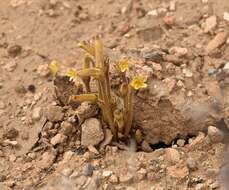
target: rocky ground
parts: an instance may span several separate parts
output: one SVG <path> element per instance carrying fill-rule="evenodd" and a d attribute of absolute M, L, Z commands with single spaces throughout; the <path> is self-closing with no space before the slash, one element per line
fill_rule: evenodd
<path fill-rule="evenodd" d="M 212 0 L 140 0 L 117 1 L 107 0 L 36 0 L 6 0 L 0 2 L 0 189 L 30 190 L 34 189 L 49 190 L 69 190 L 73 189 L 86 190 L 102 189 L 107 190 L 194 190 L 223 189 L 228 180 L 227 148 L 229 121 L 229 0 L 216 1 Z M 128 56 L 134 65 L 134 69 L 148 77 L 148 88 L 135 94 L 135 106 L 134 129 L 140 131 L 141 137 L 136 143 L 133 137 L 129 144 L 111 142 L 111 131 L 101 119 L 98 107 L 86 102 L 75 108 L 59 103 L 69 93 L 73 93 L 78 90 L 64 79 L 56 81 L 55 87 L 48 67 L 52 60 L 58 60 L 64 68 L 79 67 L 83 54 L 77 46 L 77 42 L 90 39 L 96 35 L 101 35 L 107 51 L 113 63 L 122 56 Z M 113 86 L 118 82 L 115 73 L 111 73 Z M 54 87 L 58 90 L 60 97 L 55 98 Z"/>

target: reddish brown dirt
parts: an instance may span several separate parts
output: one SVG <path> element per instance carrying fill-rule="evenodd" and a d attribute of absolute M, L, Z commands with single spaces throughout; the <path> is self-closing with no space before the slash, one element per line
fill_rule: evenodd
<path fill-rule="evenodd" d="M 229 0 L 216 1 L 212 0 L 177 0 L 173 9 L 174 1 L 164 0 L 118 1 L 106 0 L 5 0 L 0 2 L 0 189 L 13 189 L 17 190 L 28 189 L 54 189 L 58 190 L 73 189 L 115 189 L 140 190 L 197 189 L 201 190 L 210 189 L 222 189 L 220 185 L 222 180 L 218 180 L 223 160 L 222 160 L 226 146 L 221 137 L 221 131 L 227 137 L 229 121 L 229 83 L 228 79 L 229 49 L 229 21 L 223 18 L 224 13 L 229 11 Z M 61 145 L 52 145 L 50 139 L 57 134 L 66 133 L 61 127 L 64 121 L 70 121 L 74 114 L 74 110 L 65 110 L 64 118 L 54 124 L 45 122 L 48 114 L 46 108 L 56 104 L 53 97 L 53 85 L 48 66 L 52 60 L 58 60 L 64 68 L 79 67 L 83 55 L 76 45 L 79 41 L 91 39 L 94 35 L 100 35 L 113 61 L 124 55 L 129 57 L 143 73 L 150 76 L 148 91 L 142 91 L 137 94 L 136 102 L 135 125 L 143 131 L 144 142 L 138 147 L 141 152 L 135 152 L 135 146 L 125 147 L 121 145 L 108 145 L 104 150 L 85 149 L 80 146 L 80 131 L 79 126 L 70 126 L 71 134 L 65 134 L 67 137 Z M 220 131 L 207 132 L 210 124 L 216 126 Z M 84 118 L 96 117 L 97 111 L 93 111 Z M 210 16 L 216 16 L 216 24 L 213 19 L 207 22 Z M 187 141 L 183 145 L 178 143 L 178 139 Z M 163 101 L 156 104 L 162 97 Z"/>

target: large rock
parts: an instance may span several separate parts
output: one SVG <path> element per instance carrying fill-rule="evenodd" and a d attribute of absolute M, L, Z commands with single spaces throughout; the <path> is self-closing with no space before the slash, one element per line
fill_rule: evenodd
<path fill-rule="evenodd" d="M 157 104 L 153 105 L 148 104 L 146 101 L 142 101 L 141 99 L 136 98 L 135 107 L 135 119 L 138 126 L 141 126 L 146 141 L 151 144 L 155 144 L 161 142 L 165 142 L 166 144 L 170 144 L 173 139 L 175 139 L 181 132 L 184 136 L 184 122 L 183 117 L 179 111 L 175 110 L 175 109 L 172 104 L 168 99 L 164 99 L 160 100 Z"/>
<path fill-rule="evenodd" d="M 104 135 L 101 124 L 99 120 L 95 118 L 91 118 L 86 120 L 85 121 L 82 125 L 81 142 L 82 145 L 88 147 L 90 145 L 95 146 L 99 144 L 104 138 Z"/>
<path fill-rule="evenodd" d="M 220 107 L 218 107 L 217 103 L 212 102 L 209 98 L 200 93 L 202 92 L 197 90 L 195 96 L 199 98 L 191 99 L 181 90 L 178 90 L 171 92 L 167 85 L 162 82 L 158 80 L 154 79 L 151 83 L 151 81 L 148 82 L 148 89 L 142 92 L 138 92 L 135 97 L 134 104 L 135 108 L 134 113 L 134 120 L 136 124 L 140 127 L 143 134 L 144 140 L 151 144 L 156 144 L 162 142 L 169 145 L 174 140 L 178 138 L 185 139 L 189 135 L 197 135 L 199 131 L 206 131 L 208 126 L 215 125 L 218 120 L 222 117 L 222 111 Z M 157 86 L 157 88 L 153 87 Z M 214 96 L 211 97 L 215 98 Z"/>

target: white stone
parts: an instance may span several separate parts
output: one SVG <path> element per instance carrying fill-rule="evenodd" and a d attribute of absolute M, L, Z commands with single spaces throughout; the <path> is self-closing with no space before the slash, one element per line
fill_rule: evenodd
<path fill-rule="evenodd" d="M 147 13 L 147 15 L 154 16 L 158 16 L 158 13 L 156 9 L 152 10 Z"/>
<path fill-rule="evenodd" d="M 170 11 L 175 11 L 176 9 L 176 1 L 170 1 L 169 8 Z"/>
<path fill-rule="evenodd" d="M 191 70 L 186 68 L 183 69 L 183 75 L 184 73 L 185 77 L 189 78 L 193 76 L 193 74 Z"/>
<path fill-rule="evenodd" d="M 229 70 L 229 62 L 228 62 L 224 65 L 223 70 Z"/>
<path fill-rule="evenodd" d="M 224 12 L 223 18 L 225 18 L 223 19 L 229 22 L 229 13 L 228 12 Z"/>
<path fill-rule="evenodd" d="M 41 107 L 37 107 L 33 109 L 32 115 L 32 119 L 35 121 L 37 121 L 41 118 L 42 114 L 42 108 Z"/>
<path fill-rule="evenodd" d="M 102 175 L 104 178 L 109 177 L 114 173 L 111 171 L 103 171 Z"/>
<path fill-rule="evenodd" d="M 228 36 L 226 43 L 229 44 L 229 38 Z"/>

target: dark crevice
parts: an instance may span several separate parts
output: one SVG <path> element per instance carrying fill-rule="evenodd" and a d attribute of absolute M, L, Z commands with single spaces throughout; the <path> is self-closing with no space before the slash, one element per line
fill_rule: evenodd
<path fill-rule="evenodd" d="M 156 149 L 167 148 L 171 147 L 175 144 L 177 144 L 177 141 L 180 139 L 184 139 L 185 141 L 184 145 L 189 144 L 189 139 L 191 139 L 197 136 L 193 135 L 189 135 L 185 138 L 177 138 L 172 141 L 172 143 L 168 144 L 165 143 L 161 141 L 158 143 L 154 144 L 150 144 L 150 147 L 154 150 Z"/>
<path fill-rule="evenodd" d="M 150 146 L 153 150 L 163 148 L 167 148 L 172 146 L 172 144 L 170 144 L 168 145 L 163 142 L 161 142 L 154 144 L 150 144 Z"/>

